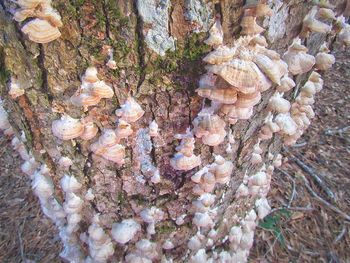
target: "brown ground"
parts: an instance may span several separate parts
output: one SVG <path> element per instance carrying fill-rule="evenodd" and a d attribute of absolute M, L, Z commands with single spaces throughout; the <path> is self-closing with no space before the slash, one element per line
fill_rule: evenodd
<path fill-rule="evenodd" d="M 285 149 L 284 154 L 290 160 L 282 166 L 281 171 L 276 171 L 269 196 L 274 212 L 268 216 L 258 229 L 255 245 L 251 252 L 251 262 L 350 262 L 350 236 L 349 232 L 350 224 L 341 215 L 315 199 L 305 186 L 302 176 L 308 181 L 314 191 L 322 198 L 345 213 L 350 214 L 350 136 L 350 95 L 348 91 L 350 83 L 350 64 L 349 57 L 344 50 L 336 53 L 337 59 L 336 65 L 325 75 L 325 87 L 316 99 L 316 117 L 305 135 L 301 138 L 296 147 Z M 0 262 L 29 262 L 33 259 L 37 262 L 60 262 L 57 256 L 61 248 L 55 229 L 50 222 L 41 212 L 39 204 L 31 192 L 29 180 L 19 170 L 20 158 L 11 148 L 5 137 L 0 137 Z M 328 197 L 307 173 L 303 172 L 292 158 L 296 157 L 309 167 L 313 167 L 316 174 L 323 178 L 327 185 L 335 195 L 334 201 Z M 291 208 L 285 208 L 289 203 Z"/>

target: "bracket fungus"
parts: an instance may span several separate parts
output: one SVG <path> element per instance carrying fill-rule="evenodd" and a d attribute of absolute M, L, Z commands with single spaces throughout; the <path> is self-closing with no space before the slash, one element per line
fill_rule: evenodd
<path fill-rule="evenodd" d="M 191 170 L 201 164 L 201 160 L 200 156 L 196 156 L 193 151 L 194 151 L 195 147 L 195 140 L 192 133 L 188 130 L 186 134 L 177 136 L 177 137 L 181 139 L 181 141 L 180 145 L 176 147 L 177 154 L 176 152 L 172 159 L 170 159 L 170 165 L 176 170 L 181 170 L 186 171 Z"/>
<path fill-rule="evenodd" d="M 125 244 L 132 240 L 136 233 L 141 230 L 141 227 L 139 223 L 132 219 L 124 219 L 121 223 L 117 223 L 112 225 L 112 228 L 111 233 L 115 241 L 121 244 Z"/>
<path fill-rule="evenodd" d="M 313 6 L 311 10 L 309 12 L 305 17 L 303 21 L 303 24 L 302 29 L 300 33 L 300 37 L 304 38 L 308 37 L 310 32 L 324 33 L 325 34 L 330 32 L 332 28 L 333 27 L 319 20 L 318 15 L 318 8 L 317 6 Z M 322 15 L 326 15 L 324 11 L 322 11 Z"/>
<path fill-rule="evenodd" d="M 241 33 L 243 35 L 256 35 L 261 33 L 265 31 L 265 29 L 259 26 L 256 21 L 256 17 L 252 16 L 243 16 L 241 23 L 242 30 Z"/>
<path fill-rule="evenodd" d="M 110 237 L 106 234 L 102 227 L 100 226 L 99 221 L 95 215 L 94 221 L 93 219 L 94 222 L 89 226 L 88 231 L 89 236 L 87 242 L 89 247 L 89 251 L 90 257 L 84 262 L 91 262 L 106 263 L 110 257 L 114 254 L 114 247 Z"/>
<path fill-rule="evenodd" d="M 9 121 L 8 120 L 8 115 L 6 111 L 3 106 L 3 102 L 0 98 L 0 130 L 2 130 L 3 131 L 5 135 L 9 135 L 9 136 L 13 134 L 13 130 L 11 125 Z M 18 137 L 13 137 L 16 138 Z"/>
<path fill-rule="evenodd" d="M 21 30 L 24 34 L 28 35 L 28 38 L 32 41 L 38 43 L 47 43 L 52 41 L 60 37 L 62 35 L 61 34 L 57 27 L 52 26 L 48 21 L 36 18 L 36 19 L 32 20 L 24 25 Z"/>
<path fill-rule="evenodd" d="M 143 263 L 151 263 L 155 261 L 158 257 L 157 244 L 154 243 L 146 239 L 142 239 L 135 244 L 136 250 L 133 252 L 128 253 L 125 257 L 125 262 L 128 263 L 142 262 Z"/>
<path fill-rule="evenodd" d="M 69 157 L 63 156 L 58 160 L 58 164 L 61 168 L 66 169 L 70 167 L 73 163 L 71 159 Z"/>
<path fill-rule="evenodd" d="M 140 215 L 144 222 L 148 223 L 147 232 L 150 235 L 152 235 L 156 233 L 155 230 L 155 224 L 158 222 L 163 220 L 164 216 L 164 212 L 160 209 L 154 206 L 150 208 L 147 208 L 141 211 Z"/>
<path fill-rule="evenodd" d="M 260 147 L 260 140 L 258 140 L 258 142 L 254 145 L 252 154 L 250 160 L 250 162 L 254 165 L 258 164 L 263 162 L 262 156 L 261 155 L 263 152 L 261 148 Z"/>
<path fill-rule="evenodd" d="M 115 131 L 116 136 L 117 138 L 117 142 L 120 142 L 121 139 L 129 137 L 133 132 L 133 131 L 130 124 L 125 121 L 121 119 L 117 121 L 117 127 Z"/>
<path fill-rule="evenodd" d="M 202 139 L 203 144 L 211 146 L 216 146 L 222 143 L 226 137 L 226 133 L 225 129 L 226 123 L 217 115 L 213 115 L 208 112 L 202 110 L 194 120 L 193 123 L 194 127 L 193 131 L 196 137 Z"/>
<path fill-rule="evenodd" d="M 259 219 L 263 219 L 265 217 L 270 213 L 271 209 L 270 205 L 269 205 L 267 200 L 264 196 L 263 198 L 257 199 L 255 202 L 255 204 L 257 211 Z"/>
<path fill-rule="evenodd" d="M 278 113 L 285 113 L 289 112 L 291 106 L 289 101 L 283 98 L 283 93 L 276 92 L 270 99 L 268 105 L 269 109 Z"/>
<path fill-rule="evenodd" d="M 336 16 L 335 12 L 331 9 L 327 8 L 321 8 L 318 10 L 318 14 L 320 18 L 332 20 L 336 20 Z"/>
<path fill-rule="evenodd" d="M 114 90 L 103 81 L 99 80 L 97 76 L 97 69 L 94 67 L 90 67 L 86 69 L 85 73 L 82 78 L 82 83 L 80 87 L 71 98 L 72 104 L 80 107 L 84 107 L 85 112 L 89 106 L 93 106 L 98 104 L 102 98 L 112 98 L 114 95 Z"/>
<path fill-rule="evenodd" d="M 62 140 L 69 140 L 74 139 L 82 135 L 84 131 L 84 125 L 82 124 L 80 120 L 76 119 L 73 118 L 68 115 L 61 115 L 63 116 L 59 119 L 52 122 L 52 131 L 53 135 Z"/>
<path fill-rule="evenodd" d="M 331 54 L 329 54 L 330 50 L 327 47 L 325 42 L 320 48 L 315 58 L 316 60 L 316 68 L 320 70 L 327 70 L 332 67 L 332 66 L 335 62 L 335 57 Z"/>
<path fill-rule="evenodd" d="M 203 194 L 212 192 L 214 190 L 216 183 L 225 184 L 229 182 L 231 177 L 234 166 L 232 162 L 228 160 L 219 155 L 215 155 L 215 162 L 202 168 L 191 177 L 191 180 L 197 184 L 193 188 L 194 194 L 199 195 L 203 195 Z"/>
<path fill-rule="evenodd" d="M 343 45 L 348 46 L 350 45 L 350 25 L 346 23 L 345 22 L 345 18 L 342 16 L 337 19 L 337 25 L 338 23 L 341 29 L 338 35 L 338 41 L 343 44 Z"/>
<path fill-rule="evenodd" d="M 140 105 L 138 104 L 134 98 L 130 97 L 128 97 L 126 101 L 122 106 L 121 104 L 121 108 L 116 110 L 115 113 L 115 114 L 123 120 L 130 123 L 135 122 L 141 118 L 143 116 L 144 112 Z"/>
<path fill-rule="evenodd" d="M 105 159 L 112 161 L 120 165 L 124 164 L 125 151 L 125 147 L 123 145 L 119 144 L 118 143 L 118 138 L 115 132 L 111 129 L 104 129 L 101 136 L 99 137 L 98 141 L 90 145 L 90 147 L 91 151 Z"/>
<path fill-rule="evenodd" d="M 231 161 L 227 160 L 221 156 L 220 155 L 216 155 L 215 158 L 215 163 L 211 168 L 212 171 L 215 177 L 216 182 L 221 184 L 225 184 L 229 182 L 231 177 L 232 172 L 234 167 L 233 163 Z"/>
<path fill-rule="evenodd" d="M 17 22 L 21 22 L 30 17 L 34 17 L 34 19 L 26 23 L 21 29 L 24 34 L 27 34 L 29 39 L 34 42 L 39 43 L 47 43 L 59 38 L 61 34 L 58 28 L 62 26 L 61 17 L 57 11 L 51 7 L 51 1 L 47 0 L 39 1 L 23 0 L 15 2 L 21 7 L 14 12 L 14 18 Z"/>
<path fill-rule="evenodd" d="M 296 85 L 293 79 L 287 76 L 285 76 L 281 78 L 281 82 L 279 86 L 277 86 L 277 91 L 280 92 L 286 92 L 292 89 Z"/>
<path fill-rule="evenodd" d="M 207 73 L 200 78 L 199 87 L 196 91 L 200 97 L 211 99 L 212 103 L 212 108 L 218 108 L 222 114 L 226 115 L 225 118 L 230 124 L 234 124 L 241 119 L 249 119 L 253 114 L 253 107 L 261 101 L 261 92 L 268 90 L 272 86 L 272 82 L 281 85 L 281 78 L 288 75 L 288 65 L 282 60 L 277 52 L 266 48 L 266 39 L 255 32 L 254 34 L 239 38 L 235 40 L 232 47 L 221 45 L 208 54 L 203 60 L 211 65 L 206 65 Z M 243 21 L 243 25 L 249 21 L 255 21 L 255 17 L 249 16 L 245 16 Z M 246 9 L 256 8 L 256 4 L 249 4 Z"/>
<path fill-rule="evenodd" d="M 273 14 L 273 10 L 266 4 L 264 3 L 260 3 L 260 1 L 252 0 L 247 0 L 243 8 L 246 16 L 248 14 L 255 17 L 259 17 L 270 16 Z"/>
<path fill-rule="evenodd" d="M 210 46 L 216 47 L 222 45 L 223 43 L 223 32 L 221 24 L 219 19 L 216 20 L 216 21 L 210 29 L 209 31 L 209 35 L 208 39 L 205 40 L 204 43 Z"/>
<path fill-rule="evenodd" d="M 81 139 L 84 140 L 90 140 L 95 137 L 98 132 L 98 128 L 97 127 L 94 123 L 94 122 L 86 120 L 83 119 L 82 122 L 84 126 L 84 131 L 80 136 Z"/>
<path fill-rule="evenodd" d="M 295 38 L 292 43 L 289 47 L 287 52 L 283 55 L 283 60 L 288 64 L 288 68 L 290 72 L 294 75 L 298 75 L 307 72 L 312 69 L 315 63 L 315 59 L 313 56 L 306 53 L 308 50 L 305 46 L 301 44 L 301 42 L 300 38 Z"/>
<path fill-rule="evenodd" d="M 315 114 L 313 110 L 312 105 L 314 101 L 314 95 L 322 89 L 323 81 L 318 73 L 313 71 L 310 75 L 308 80 L 301 89 L 301 90 L 295 101 L 292 105 L 290 115 L 294 123 L 296 128 L 293 132 L 284 134 L 283 137 L 284 144 L 288 145 L 292 145 L 296 143 L 296 142 L 307 128 L 310 124 L 310 119 L 314 118 Z"/>
<path fill-rule="evenodd" d="M 208 193 L 203 193 L 205 194 L 200 195 L 198 199 L 192 202 L 193 207 L 196 212 L 200 212 L 202 213 L 207 212 L 210 208 L 210 207 L 215 201 L 216 196 L 212 194 Z"/>

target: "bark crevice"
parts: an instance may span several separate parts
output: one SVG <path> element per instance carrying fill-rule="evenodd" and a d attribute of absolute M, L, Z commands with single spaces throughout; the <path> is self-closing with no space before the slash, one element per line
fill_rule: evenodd
<path fill-rule="evenodd" d="M 46 94 L 47 98 L 50 103 L 51 104 L 53 100 L 53 97 L 50 91 L 48 83 L 48 71 L 46 67 L 45 66 L 45 53 L 44 46 L 41 44 L 39 44 L 39 48 L 38 65 L 39 68 L 41 73 L 41 89 L 43 94 Z"/>
<path fill-rule="evenodd" d="M 138 55 L 138 61 L 139 71 L 138 73 L 139 77 L 138 81 L 136 85 L 136 94 L 132 94 L 135 96 L 140 93 L 140 89 L 145 80 L 146 76 L 146 73 L 145 69 L 146 65 L 145 58 L 145 48 L 143 30 L 144 24 L 140 15 L 137 8 L 137 0 L 134 0 L 133 6 L 135 17 L 136 15 L 136 24 L 135 31 L 137 55 Z"/>

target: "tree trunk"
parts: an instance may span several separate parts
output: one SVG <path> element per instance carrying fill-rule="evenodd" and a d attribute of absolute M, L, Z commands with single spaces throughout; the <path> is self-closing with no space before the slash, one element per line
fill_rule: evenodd
<path fill-rule="evenodd" d="M 155 262 L 161 261 L 163 255 L 175 262 L 187 262 L 196 251 L 188 250 L 188 241 L 199 229 L 192 223 L 193 213 L 192 202 L 199 197 L 191 193 L 195 183 L 190 179 L 199 169 L 193 169 L 186 172 L 173 170 L 169 160 L 174 154 L 179 141 L 173 137 L 177 134 L 184 134 L 203 106 L 203 100 L 195 92 L 199 78 L 206 71 L 202 59 L 211 49 L 204 41 L 208 36 L 207 32 L 217 16 L 221 19 L 225 43 L 230 44 L 239 36 L 243 5 L 243 1 L 212 1 L 216 4 L 200 0 L 186 1 L 140 1 L 147 10 L 141 10 L 142 5 L 130 0 L 76 1 L 57 0 L 52 3 L 62 17 L 61 38 L 46 44 L 37 44 L 29 40 L 21 31 L 21 25 L 13 20 L 10 12 L 15 6 L 11 1 L 0 1 L 0 78 L 1 95 L 11 123 L 18 136 L 22 130 L 26 139 L 25 144 L 37 161 L 48 166 L 55 188 L 55 195 L 60 204 L 64 202 L 64 195 L 59 182 L 65 175 L 74 176 L 83 186 L 78 193 L 83 197 L 88 189 L 92 189 L 95 199 L 84 202 L 79 229 L 74 233 L 78 238 L 81 233 L 86 233 L 94 215 L 99 213 L 100 224 L 109 236 L 113 224 L 132 217 L 144 227 L 127 245 L 114 244 L 115 250 L 110 262 L 123 261 L 125 255 L 136 250 L 135 243 L 142 239 L 149 239 L 157 244 Z M 208 256 L 213 256 L 213 251 L 219 252 L 230 249 L 227 236 L 232 226 L 238 223 L 253 208 L 256 197 L 235 198 L 235 193 L 245 175 L 252 175 L 261 169 L 261 165 L 252 165 L 249 161 L 253 145 L 258 141 L 258 133 L 268 112 L 265 106 L 276 88 L 272 88 L 263 93 L 261 102 L 254 108 L 254 116 L 248 120 L 240 120 L 237 124 L 226 126 L 227 132 L 234 135 L 235 142 L 231 143 L 232 153 L 226 153 L 228 139 L 217 147 L 206 146 L 197 139 L 195 153 L 199 155 L 203 166 L 213 162 L 216 154 L 234 162 L 234 171 L 229 184 L 216 186 L 213 192 L 216 196 L 215 207 L 217 214 L 215 221 L 216 235 L 211 246 L 202 244 L 202 248 L 206 248 Z M 133 96 L 145 112 L 141 119 L 132 124 L 133 134 L 122 143 L 126 148 L 125 163 L 121 166 L 93 154 L 88 147 L 99 138 L 104 128 L 115 128 L 117 119 L 114 111 L 119 108 L 129 96 Z M 269 48 L 283 54 L 300 31 L 302 20 L 312 5 L 303 1 L 275 1 L 272 5 L 274 14 L 269 18 L 257 21 L 267 29 L 265 35 L 270 44 Z M 102 99 L 98 105 L 91 107 L 86 111 L 71 104 L 70 98 L 81 85 L 81 78 L 88 66 L 96 66 L 99 78 L 114 88 L 115 95 L 110 99 Z M 63 113 L 78 119 L 89 116 L 99 128 L 99 133 L 91 140 L 61 140 L 54 136 L 51 129 L 52 122 L 60 118 Z M 140 211 L 154 206 L 164 212 L 163 219 L 155 224 L 155 234 L 149 235 L 146 230 L 147 224 L 140 219 Z M 270 140 L 264 141 L 260 144 L 265 165 L 272 164 L 267 153 L 272 153 L 275 158 L 281 146 L 279 135 Z M 326 34 L 312 34 L 305 43 L 309 49 L 309 53 L 315 55 L 326 38 Z M 156 184 L 139 167 L 145 158 L 160 171 L 160 182 Z M 15 78 L 25 93 L 14 100 L 8 95 L 10 77 Z M 159 137 L 150 137 L 144 134 L 153 119 L 159 126 Z M 116 69 L 111 69 L 105 65 L 108 58 L 107 46 L 112 46 Z M 74 161 L 68 170 L 59 167 L 58 162 L 63 155 Z M 149 22 L 143 12 L 151 12 L 153 6 L 158 6 L 158 10 L 149 16 L 158 16 L 159 21 Z M 83 258 L 89 255 L 88 245 L 77 239 Z M 295 78 L 298 87 L 308 78 L 306 73 Z M 165 240 L 171 240 L 175 248 L 162 250 Z M 161 45 L 154 39 L 163 33 Z M 153 41 L 148 38 L 151 29 L 155 35 Z M 201 230 L 206 237 L 207 243 L 209 230 Z M 194 8 L 196 2 L 200 4 L 200 10 Z M 175 222 L 183 217 L 184 223 Z M 286 96 L 292 98 L 292 92 Z"/>

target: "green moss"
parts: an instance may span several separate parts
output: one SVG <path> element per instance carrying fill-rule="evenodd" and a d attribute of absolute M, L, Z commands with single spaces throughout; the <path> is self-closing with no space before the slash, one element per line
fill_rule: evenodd
<path fill-rule="evenodd" d="M 122 205 L 126 203 L 126 200 L 125 195 L 123 191 L 119 191 L 121 192 L 118 192 L 117 197 L 118 202 L 121 206 Z"/>
<path fill-rule="evenodd" d="M 183 43 L 178 43 L 175 51 L 168 51 L 164 57 L 159 56 L 154 60 L 149 62 L 145 70 L 146 74 L 149 74 L 149 83 L 156 87 L 162 86 L 166 86 L 168 90 L 173 89 L 177 89 L 181 90 L 183 88 L 180 83 L 172 82 L 171 86 L 163 82 L 163 75 L 169 75 L 177 77 L 184 77 L 184 71 L 187 76 L 197 76 L 202 72 L 199 72 L 202 68 L 198 66 L 198 63 L 201 63 L 200 59 L 212 49 L 204 43 L 204 38 L 207 36 L 203 33 L 193 34 L 187 37 Z"/>
<path fill-rule="evenodd" d="M 169 234 L 175 231 L 176 231 L 176 227 L 173 222 L 167 221 L 165 222 L 161 222 L 157 224 L 156 229 L 156 233 L 163 234 Z"/>
<path fill-rule="evenodd" d="M 34 89 L 29 89 L 27 90 L 26 91 L 26 95 L 29 100 L 32 106 L 33 104 L 33 106 L 37 105 L 38 98 L 37 93 Z"/>
<path fill-rule="evenodd" d="M 144 196 L 140 194 L 136 194 L 138 195 L 134 195 L 133 194 L 132 199 L 137 202 L 138 205 L 147 206 L 149 202 L 148 201 L 145 196 Z"/>
<path fill-rule="evenodd" d="M 6 83 L 10 78 L 10 71 L 8 71 L 5 67 L 1 66 L 0 69 L 0 83 L 4 85 L 6 84 Z"/>
<path fill-rule="evenodd" d="M 10 77 L 10 73 L 5 66 L 5 54 L 4 49 L 0 49 L 0 84 L 1 84 L 5 85 L 7 81 L 8 81 Z"/>
<path fill-rule="evenodd" d="M 81 6 L 75 3 L 76 1 L 72 1 L 75 2 L 73 3 L 70 1 L 64 1 L 58 2 L 54 1 L 54 6 L 52 6 L 60 12 L 63 18 L 63 22 L 69 22 L 70 18 L 71 19 L 79 18 L 79 13 L 78 8 Z"/>
<path fill-rule="evenodd" d="M 159 69 L 164 73 L 172 73 L 177 71 L 181 69 L 181 64 L 186 64 L 190 62 L 198 61 L 202 56 L 210 51 L 210 47 L 203 42 L 203 34 L 193 34 L 187 38 L 184 43 L 177 46 L 175 51 L 168 51 L 164 57 L 158 57 L 152 64 L 152 68 Z"/>
<path fill-rule="evenodd" d="M 201 34 L 192 34 L 190 38 L 188 38 L 185 44 L 184 53 L 183 57 L 190 61 L 198 60 L 199 59 L 205 54 L 209 52 L 211 48 L 203 42 L 203 39 L 205 34 L 203 33 L 199 33 Z"/>

